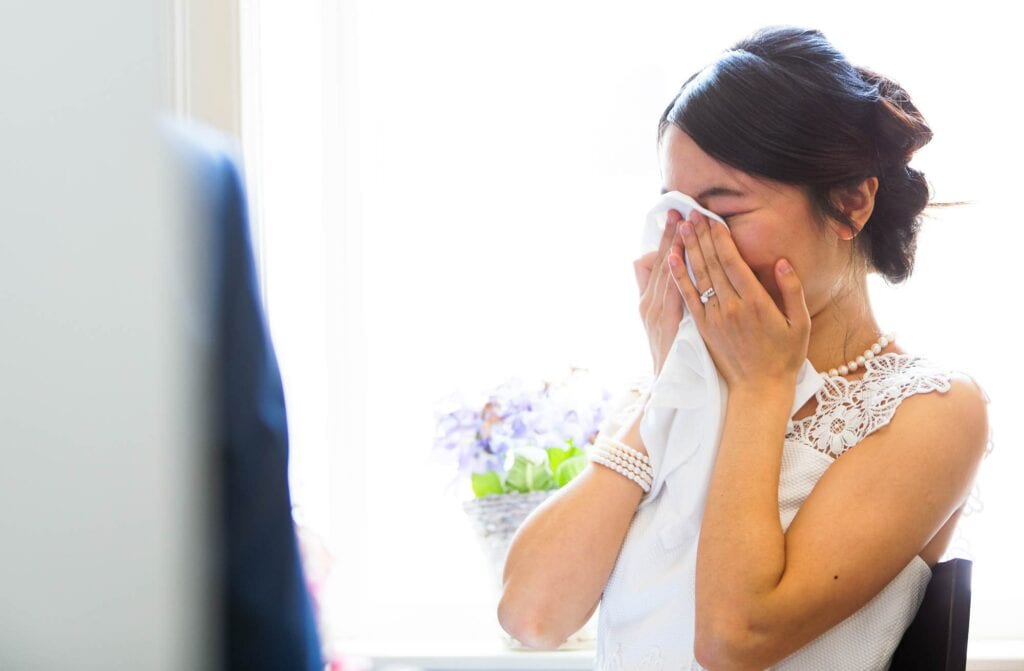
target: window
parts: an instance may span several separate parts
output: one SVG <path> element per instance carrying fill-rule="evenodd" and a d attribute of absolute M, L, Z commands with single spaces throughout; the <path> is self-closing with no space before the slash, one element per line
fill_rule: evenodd
<path fill-rule="evenodd" d="M 979 487 L 984 511 L 964 518 L 950 555 L 974 558 L 972 638 L 1024 638 L 1024 586 L 1016 571 L 1022 546 L 1014 530 L 1022 503 L 1018 478 L 1024 458 L 1008 436 L 1016 391 L 1006 359 L 1016 352 L 1005 295 L 1021 284 L 1006 277 L 1021 244 L 1020 227 L 1002 222 L 1014 208 L 1006 136 L 995 110 L 1015 108 L 1007 85 L 1011 25 L 982 13 L 929 14 L 926 30 L 919 15 L 887 4 L 884 30 L 875 11 L 840 12 L 821 5 L 764 8 L 754 2 L 721 15 L 712 7 L 661 1 L 632 6 L 586 3 L 495 3 L 386 1 L 272 3 L 242 2 L 243 137 L 248 177 L 258 196 L 255 212 L 268 311 L 285 381 L 292 435 L 292 482 L 298 520 L 329 539 L 337 554 L 330 636 L 424 637 L 496 633 L 495 592 L 460 503 L 469 491 L 446 487 L 455 468 L 431 459 L 434 403 L 456 389 L 484 390 L 514 375 L 533 380 L 581 365 L 614 384 L 650 369 L 646 341 L 638 318 L 632 264 L 646 210 L 661 187 L 654 141 L 658 115 L 687 76 L 737 39 L 763 24 L 792 23 L 819 28 L 855 62 L 877 68 L 906 86 L 937 134 L 913 162 L 933 182 L 936 200 L 973 200 L 974 206 L 939 212 L 922 227 L 914 277 L 896 289 L 872 276 L 871 293 L 880 325 L 897 331 L 900 345 L 974 374 L 990 395 L 995 449 L 983 466 Z"/>

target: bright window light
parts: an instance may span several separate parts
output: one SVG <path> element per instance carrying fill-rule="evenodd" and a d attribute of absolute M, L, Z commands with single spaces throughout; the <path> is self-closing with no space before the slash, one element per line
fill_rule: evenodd
<path fill-rule="evenodd" d="M 516 375 L 527 380 L 560 374 L 571 366 L 587 368 L 612 385 L 650 371 L 650 355 L 639 318 L 632 262 L 638 254 L 644 215 L 661 188 L 655 144 L 658 117 L 686 77 L 759 26 L 787 23 L 819 28 L 855 63 L 875 68 L 905 86 L 934 129 L 935 139 L 913 160 L 933 184 L 936 200 L 971 200 L 974 206 L 939 211 L 923 224 L 913 278 L 895 289 L 872 276 L 874 310 L 883 328 L 897 331 L 899 346 L 971 373 L 989 393 L 995 449 L 984 463 L 978 489 L 983 510 L 965 517 L 949 555 L 974 559 L 971 636 L 975 639 L 1024 638 L 1024 582 L 1019 578 L 1020 533 L 1024 455 L 1010 436 L 1018 393 L 1013 298 L 1021 284 L 1004 269 L 1017 267 L 1022 227 L 1014 221 L 1021 140 L 1002 111 L 1022 108 L 1019 87 L 1009 85 L 1013 21 L 993 21 L 989 11 L 920 14 L 893 3 L 842 8 L 820 3 L 717 3 L 482 2 L 390 0 L 247 2 L 243 8 L 243 141 L 269 319 L 284 376 L 291 432 L 293 494 L 300 523 L 326 539 L 336 556 L 329 600 L 331 636 L 403 639 L 497 634 L 496 601 L 482 555 L 460 504 L 469 490 L 447 487 L 455 469 L 431 458 L 435 402 L 454 391 L 483 392 Z"/>

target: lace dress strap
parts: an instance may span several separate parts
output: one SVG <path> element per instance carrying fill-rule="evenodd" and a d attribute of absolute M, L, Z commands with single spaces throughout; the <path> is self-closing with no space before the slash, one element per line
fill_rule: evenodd
<path fill-rule="evenodd" d="M 818 405 L 814 414 L 788 424 L 787 437 L 799 441 L 835 459 L 868 435 L 889 423 L 903 400 L 915 394 L 934 391 L 945 392 L 950 389 L 950 379 L 958 373 L 942 367 L 927 358 L 906 354 L 888 353 L 866 361 L 864 374 L 860 379 L 848 380 L 841 376 L 827 376 L 823 385 L 816 394 Z"/>

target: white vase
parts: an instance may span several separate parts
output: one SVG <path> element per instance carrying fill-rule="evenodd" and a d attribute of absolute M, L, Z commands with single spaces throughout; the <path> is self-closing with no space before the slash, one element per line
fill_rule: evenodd
<path fill-rule="evenodd" d="M 503 588 L 502 575 L 511 540 L 519 526 L 533 510 L 557 490 L 545 490 L 525 493 L 514 492 L 475 498 L 464 502 L 463 507 L 470 519 L 483 548 L 494 596 L 495 610 Z M 597 621 L 600 605 L 583 627 L 567 639 L 558 650 L 577 650 L 594 649 L 596 643 Z M 501 636 L 509 649 L 530 649 L 501 629 Z"/>

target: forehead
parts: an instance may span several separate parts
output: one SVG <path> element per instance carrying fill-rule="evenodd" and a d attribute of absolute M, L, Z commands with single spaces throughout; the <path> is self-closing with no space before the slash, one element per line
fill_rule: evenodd
<path fill-rule="evenodd" d="M 727 165 L 713 158 L 703 151 L 689 135 L 677 127 L 670 124 L 663 135 L 660 148 L 660 161 L 664 187 L 693 195 L 709 187 L 716 186 L 728 187 L 751 194 L 764 194 L 765 190 L 774 190 L 768 180 L 754 176 Z"/>

